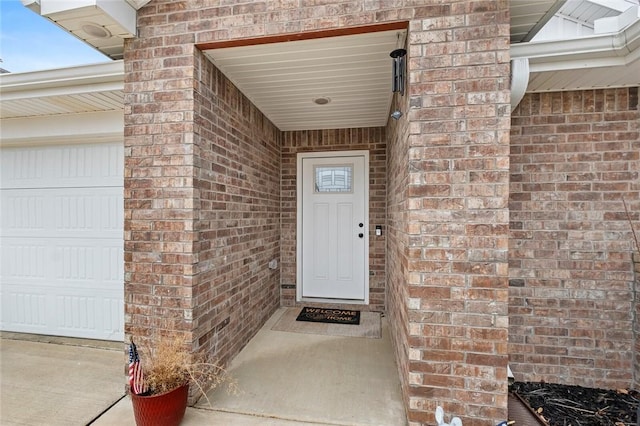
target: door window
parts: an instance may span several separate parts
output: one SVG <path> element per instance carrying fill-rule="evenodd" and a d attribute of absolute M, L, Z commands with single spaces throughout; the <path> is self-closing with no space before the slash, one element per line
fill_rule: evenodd
<path fill-rule="evenodd" d="M 353 164 L 347 165 L 325 166 L 316 166 L 314 170 L 314 189 L 316 193 L 324 193 L 328 192 L 333 193 L 350 193 L 353 191 L 352 186 Z"/>

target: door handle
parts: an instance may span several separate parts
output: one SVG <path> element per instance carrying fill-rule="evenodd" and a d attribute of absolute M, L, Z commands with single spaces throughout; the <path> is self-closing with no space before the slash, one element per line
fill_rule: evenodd
<path fill-rule="evenodd" d="M 363 238 L 364 234 L 363 233 L 359 233 L 358 236 L 359 238 Z"/>

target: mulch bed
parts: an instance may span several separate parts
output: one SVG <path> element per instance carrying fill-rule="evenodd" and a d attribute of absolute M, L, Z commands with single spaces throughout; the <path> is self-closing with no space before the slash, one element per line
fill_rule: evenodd
<path fill-rule="evenodd" d="M 598 389 L 547 383 L 515 382 L 510 387 L 511 391 L 518 395 L 551 426 L 638 426 L 637 412 L 640 401 L 640 392 L 626 389 L 612 390 Z"/>

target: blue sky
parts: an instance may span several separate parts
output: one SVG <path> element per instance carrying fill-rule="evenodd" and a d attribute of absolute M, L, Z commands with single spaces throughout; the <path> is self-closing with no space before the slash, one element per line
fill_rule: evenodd
<path fill-rule="evenodd" d="M 110 59 L 49 21 L 23 6 L 20 0 L 0 0 L 0 57 L 3 61 L 0 66 L 11 72 L 18 72 L 31 71 L 110 61 Z"/>

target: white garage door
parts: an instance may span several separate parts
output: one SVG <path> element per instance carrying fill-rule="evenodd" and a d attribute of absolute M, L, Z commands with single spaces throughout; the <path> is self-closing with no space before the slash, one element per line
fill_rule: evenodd
<path fill-rule="evenodd" d="M 123 143 L 99 144 L 82 144 L 33 147 L 13 147 L 0 149 L 0 240 L 1 262 L 0 277 L 1 329 L 10 331 L 122 341 L 124 315 L 123 288 Z"/>

